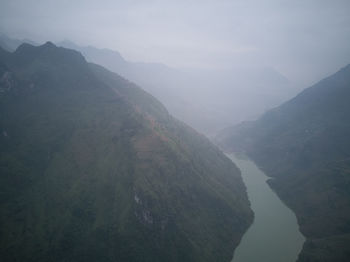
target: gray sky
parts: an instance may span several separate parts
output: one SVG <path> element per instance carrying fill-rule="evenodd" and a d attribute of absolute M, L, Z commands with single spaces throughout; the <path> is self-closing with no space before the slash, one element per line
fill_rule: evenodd
<path fill-rule="evenodd" d="M 172 0 L 130 0 L 120 1 L 104 0 L 97 1 L 85 0 L 1 0 L 0 17 L 0 31 L 13 37 L 28 38 L 38 41 L 58 41 L 68 39 L 82 45 L 90 45 L 118 50 L 127 60 L 151 62 L 159 62 L 175 67 L 225 68 L 233 66 L 271 66 L 293 81 L 309 84 L 336 71 L 350 62 L 350 0 L 291 0 L 287 1 L 277 0 Z"/>

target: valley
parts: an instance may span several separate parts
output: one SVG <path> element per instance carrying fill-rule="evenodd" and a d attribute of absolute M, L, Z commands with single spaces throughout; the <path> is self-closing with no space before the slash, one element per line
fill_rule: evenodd
<path fill-rule="evenodd" d="M 140 1 L 111 0 L 92 1 L 1 0 L 0 11 L 0 262 L 350 262 L 350 0 L 321 1 L 246 0 Z"/>
<path fill-rule="evenodd" d="M 279 196 L 296 214 L 301 231 L 307 239 L 297 261 L 346 261 L 350 258 L 349 239 L 350 203 L 349 165 L 350 147 L 348 137 L 350 133 L 349 105 L 350 89 L 350 64 L 332 75 L 311 86 L 292 99 L 278 107 L 268 112 L 256 121 L 247 122 L 226 129 L 216 138 L 226 150 L 245 153 L 268 175 L 275 178 L 267 182 Z"/>

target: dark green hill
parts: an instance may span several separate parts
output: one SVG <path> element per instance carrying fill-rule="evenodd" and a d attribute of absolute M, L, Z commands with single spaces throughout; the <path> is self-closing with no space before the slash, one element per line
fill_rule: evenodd
<path fill-rule="evenodd" d="M 230 150 L 246 152 L 252 158 L 271 176 L 275 178 L 269 182 L 279 195 L 296 213 L 302 232 L 308 239 L 298 261 L 350 261 L 350 102 L 350 64 L 335 74 L 325 79 L 305 90 L 293 99 L 279 107 L 267 113 L 257 121 L 244 123 L 238 126 L 223 131 L 219 138 L 221 144 Z"/>
<path fill-rule="evenodd" d="M 47 44 L 37 47 L 23 43 L 13 54 L 0 49 L 0 261 L 182 261 L 230 261 L 234 249 L 252 220 L 252 214 L 239 171 L 224 155 L 205 138 L 180 122 L 172 118 L 159 102 L 133 84 L 99 66 L 86 63 L 85 59 L 77 52 Z"/>

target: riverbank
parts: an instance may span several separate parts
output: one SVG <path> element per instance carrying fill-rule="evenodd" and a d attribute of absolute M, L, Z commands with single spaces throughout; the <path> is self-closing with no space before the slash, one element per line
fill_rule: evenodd
<path fill-rule="evenodd" d="M 300 233 L 299 228 L 295 214 L 281 201 L 274 191 L 270 188 L 266 182 L 269 178 L 248 158 L 242 158 L 232 154 L 226 154 L 240 169 L 244 183 L 246 184 L 248 196 L 251 203 L 251 207 L 255 215 L 254 222 L 243 237 L 241 242 L 235 251 L 233 262 L 252 262 L 256 261 L 283 262 L 296 262 L 305 240 L 304 236 Z"/>

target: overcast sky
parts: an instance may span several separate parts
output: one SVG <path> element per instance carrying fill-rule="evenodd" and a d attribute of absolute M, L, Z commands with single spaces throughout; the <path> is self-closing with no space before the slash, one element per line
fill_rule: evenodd
<path fill-rule="evenodd" d="M 175 67 L 226 68 L 232 66 L 271 66 L 295 82 L 311 83 L 329 74 L 350 63 L 350 0 L 264 0 L 127 0 L 123 1 L 61 0 L 1 0 L 0 17 L 0 31 L 17 38 L 29 38 L 40 42 L 49 40 L 56 41 L 68 39 L 82 45 L 90 45 L 118 50 L 127 60 L 151 62 L 159 62 Z"/>

